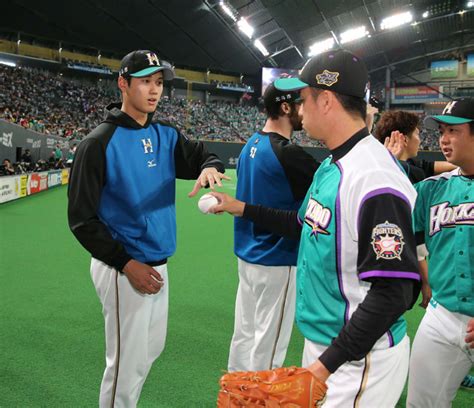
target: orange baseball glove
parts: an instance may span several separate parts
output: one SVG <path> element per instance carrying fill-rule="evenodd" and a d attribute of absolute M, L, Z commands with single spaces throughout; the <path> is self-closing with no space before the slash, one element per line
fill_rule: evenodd
<path fill-rule="evenodd" d="M 321 406 L 324 401 L 327 389 L 326 384 L 315 378 L 307 369 L 294 367 L 284 367 L 265 371 L 243 372 L 236 372 L 225 374 L 220 380 L 221 388 L 218 395 L 217 408 L 224 408 L 249 407 L 255 408 L 259 407 L 274 408 L 313 408 Z"/>

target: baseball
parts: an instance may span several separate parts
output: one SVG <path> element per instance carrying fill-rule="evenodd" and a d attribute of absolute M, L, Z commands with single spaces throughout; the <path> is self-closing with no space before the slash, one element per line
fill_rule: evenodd
<path fill-rule="evenodd" d="M 210 194 L 205 194 L 199 199 L 198 204 L 198 206 L 201 212 L 205 214 L 209 214 L 209 209 L 218 204 L 218 199 Z"/>

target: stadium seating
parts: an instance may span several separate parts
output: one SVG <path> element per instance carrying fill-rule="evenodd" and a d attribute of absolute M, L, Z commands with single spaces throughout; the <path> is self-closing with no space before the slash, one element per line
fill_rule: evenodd
<path fill-rule="evenodd" d="M 104 118 L 106 106 L 111 102 L 120 100 L 115 81 L 97 81 L 93 83 L 64 77 L 60 74 L 33 68 L 16 68 L 0 65 L 0 118 L 39 132 L 57 135 L 71 139 L 79 140 L 87 134 Z M 244 142 L 252 134 L 264 125 L 265 116 L 256 106 L 242 105 L 228 102 L 214 101 L 207 104 L 199 100 L 189 100 L 176 98 L 171 100 L 164 96 L 159 104 L 156 116 L 175 125 L 185 134 L 192 139 L 228 142 Z M 436 135 L 423 130 L 421 150 L 439 150 Z M 293 136 L 293 140 L 300 145 L 320 147 L 320 143 L 309 139 L 304 132 L 296 132 Z"/>

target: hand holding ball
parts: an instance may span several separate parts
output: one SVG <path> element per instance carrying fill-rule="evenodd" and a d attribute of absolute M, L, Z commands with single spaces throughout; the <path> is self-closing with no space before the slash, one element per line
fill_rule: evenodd
<path fill-rule="evenodd" d="M 216 197 L 215 197 L 210 194 L 205 194 L 199 199 L 198 204 L 198 206 L 201 212 L 205 214 L 209 214 L 209 209 L 213 207 L 219 203 Z"/>

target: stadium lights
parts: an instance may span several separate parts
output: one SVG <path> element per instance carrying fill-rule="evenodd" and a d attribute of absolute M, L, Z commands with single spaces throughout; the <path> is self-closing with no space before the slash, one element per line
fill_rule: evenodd
<path fill-rule="evenodd" d="M 254 41 L 254 45 L 265 57 L 269 55 L 269 54 L 268 50 L 265 47 L 261 42 L 261 41 L 257 39 L 257 40 Z"/>
<path fill-rule="evenodd" d="M 16 67 L 16 64 L 13 62 L 4 60 L 0 60 L 0 64 L 12 67 Z"/>
<path fill-rule="evenodd" d="M 245 18 L 241 17 L 237 24 L 239 28 L 248 38 L 252 38 L 252 36 L 255 30 L 254 29 L 247 21 Z"/>
<path fill-rule="evenodd" d="M 233 12 L 230 8 L 224 1 L 220 1 L 219 6 L 220 4 L 220 6 L 226 15 L 227 14 L 235 23 L 237 20 L 237 19 Z"/>
<path fill-rule="evenodd" d="M 309 57 L 320 54 L 333 48 L 334 44 L 334 37 L 333 39 L 332 37 L 325 40 L 318 42 L 314 43 L 311 47 L 310 45 L 310 50 L 308 54 Z"/>
<path fill-rule="evenodd" d="M 427 11 L 425 11 L 422 15 L 423 18 L 427 18 L 429 16 L 429 12 Z"/>
<path fill-rule="evenodd" d="M 411 22 L 413 20 L 413 16 L 411 12 L 404 12 L 406 13 L 402 13 L 394 15 L 393 15 L 382 20 L 381 24 L 381 28 L 382 30 L 394 28 Z"/>
<path fill-rule="evenodd" d="M 474 1 L 470 1 L 467 3 L 467 7 L 470 8 L 474 6 Z"/>
<path fill-rule="evenodd" d="M 347 30 L 344 32 L 340 34 L 340 40 L 341 44 L 347 43 L 364 37 L 368 36 L 369 32 L 367 31 L 365 26 L 361 26 L 356 28 Z"/>

